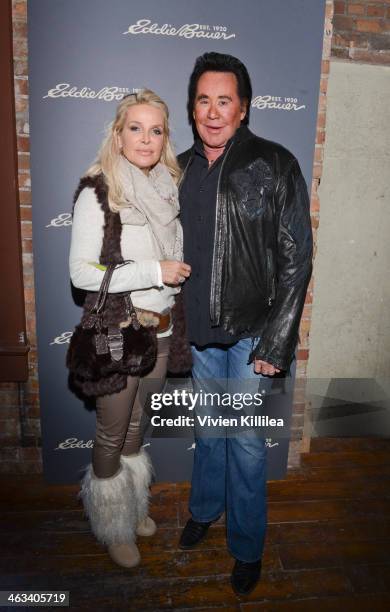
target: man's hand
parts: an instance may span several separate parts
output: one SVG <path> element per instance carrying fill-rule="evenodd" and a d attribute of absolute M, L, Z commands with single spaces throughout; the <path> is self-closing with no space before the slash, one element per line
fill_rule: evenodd
<path fill-rule="evenodd" d="M 254 369 L 255 373 L 272 376 L 276 373 L 280 373 L 280 370 L 269 363 L 260 359 L 255 358 L 254 363 Z"/>

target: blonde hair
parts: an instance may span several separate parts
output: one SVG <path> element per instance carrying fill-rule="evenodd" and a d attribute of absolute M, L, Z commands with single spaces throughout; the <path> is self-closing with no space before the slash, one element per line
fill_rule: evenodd
<path fill-rule="evenodd" d="M 169 114 L 168 108 L 164 101 L 152 91 L 148 89 L 143 89 L 136 93 L 125 96 L 117 107 L 115 119 L 109 125 L 96 159 L 86 172 L 84 176 L 94 176 L 103 173 L 108 189 L 108 201 L 110 209 L 114 212 L 118 212 L 122 208 L 124 197 L 118 171 L 118 164 L 121 153 L 117 135 L 122 132 L 125 124 L 128 109 L 135 105 L 146 104 L 150 105 L 161 110 L 163 115 L 164 139 L 160 162 L 166 165 L 175 182 L 178 183 L 181 173 L 170 139 L 168 122 Z"/>

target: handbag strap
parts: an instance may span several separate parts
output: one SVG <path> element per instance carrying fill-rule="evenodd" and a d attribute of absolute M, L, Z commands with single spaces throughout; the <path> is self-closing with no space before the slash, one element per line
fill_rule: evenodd
<path fill-rule="evenodd" d="M 114 270 L 128 264 L 134 262 L 134 260 L 124 260 L 121 264 L 117 265 L 113 263 L 108 264 L 105 271 L 99 290 L 95 304 L 90 313 L 101 314 L 105 304 L 109 287 Z M 138 317 L 131 298 L 131 293 L 130 291 L 123 294 L 128 315 L 133 319 L 133 323 L 138 323 Z"/>
<path fill-rule="evenodd" d="M 121 264 L 109 263 L 106 268 L 100 287 L 98 293 L 96 301 L 92 309 L 91 308 L 91 313 L 96 312 L 94 313 L 99 314 L 103 308 L 105 303 L 109 287 L 114 270 L 128 264 L 133 262 L 135 260 L 124 260 Z"/>
<path fill-rule="evenodd" d="M 106 269 L 102 281 L 98 294 L 96 302 L 93 309 L 97 313 L 95 314 L 100 314 L 104 306 L 113 272 L 115 268 L 115 264 L 109 264 Z"/>

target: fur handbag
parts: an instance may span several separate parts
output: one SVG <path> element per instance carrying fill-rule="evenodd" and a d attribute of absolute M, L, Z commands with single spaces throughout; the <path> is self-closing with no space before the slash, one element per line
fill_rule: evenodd
<path fill-rule="evenodd" d="M 66 364 L 69 370 L 72 381 L 85 395 L 97 396 L 106 394 L 109 387 L 109 381 L 119 377 L 123 382 L 123 377 L 128 375 L 139 376 L 143 375 L 153 368 L 157 354 L 157 347 L 156 326 L 147 327 L 140 324 L 130 296 L 130 292 L 122 295 L 125 302 L 126 314 L 130 323 L 124 327 L 119 325 L 103 325 L 104 311 L 108 290 L 115 264 L 109 264 L 104 275 L 95 304 L 82 318 L 81 323 L 77 325 L 70 341 L 66 359 Z"/>

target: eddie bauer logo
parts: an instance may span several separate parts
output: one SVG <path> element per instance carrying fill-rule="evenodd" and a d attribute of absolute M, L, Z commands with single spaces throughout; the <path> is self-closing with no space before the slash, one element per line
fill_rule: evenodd
<path fill-rule="evenodd" d="M 69 438 L 63 441 L 58 443 L 58 446 L 53 449 L 56 450 L 65 450 L 79 448 L 93 448 L 94 444 L 94 440 L 89 440 L 85 441 L 83 440 L 79 440 L 75 437 L 76 438 Z M 151 446 L 151 443 L 146 443 L 141 447 L 144 448 L 148 446 Z"/>
<path fill-rule="evenodd" d="M 68 83 L 59 83 L 46 94 L 43 98 L 78 98 L 88 100 L 92 100 L 96 99 L 108 102 L 115 100 L 121 101 L 126 94 L 138 92 L 140 88 L 133 88 L 132 92 L 127 88 L 115 87 L 104 87 L 97 92 L 89 87 L 80 87 L 72 86 Z M 300 104 L 297 97 L 284 97 L 268 95 L 260 95 L 253 98 L 251 102 L 251 106 L 259 110 L 268 109 L 291 111 L 298 111 L 306 108 L 306 104 Z M 70 225 L 72 223 L 61 223 L 62 220 L 68 221 L 69 217 L 60 215 L 56 224 L 53 219 L 50 226 Z"/>
<path fill-rule="evenodd" d="M 296 111 L 307 108 L 305 104 L 298 104 L 298 98 L 288 97 L 283 97 L 267 95 L 260 95 L 253 98 L 251 102 L 251 106 L 260 110 L 267 109 L 281 110 L 290 111 Z"/>
<path fill-rule="evenodd" d="M 132 93 L 135 93 L 140 90 L 133 88 L 131 91 L 130 88 L 113 86 L 109 87 L 104 87 L 99 90 L 95 90 L 88 87 L 83 87 L 79 88 L 76 86 L 72 86 L 68 83 L 59 83 L 53 88 L 48 90 L 47 94 L 43 96 L 43 99 L 48 98 L 65 98 L 96 99 L 108 102 L 122 100 L 125 95 Z"/>
<path fill-rule="evenodd" d="M 94 444 L 94 440 L 88 440 L 86 441 L 82 440 L 78 440 L 78 438 L 69 438 L 57 444 L 59 445 L 53 449 L 56 450 L 66 450 L 80 448 L 93 448 Z M 278 446 L 279 442 L 272 443 L 272 438 L 266 438 L 266 446 L 270 447 Z M 186 449 L 187 451 L 194 450 L 196 446 L 194 442 L 191 446 Z M 150 443 L 145 443 L 141 448 L 145 448 L 152 445 Z"/>
<path fill-rule="evenodd" d="M 160 27 L 158 23 L 154 23 L 149 19 L 139 19 L 136 23 L 129 26 L 123 34 L 151 34 L 161 36 L 174 36 L 187 39 L 200 38 L 204 38 L 216 40 L 220 39 L 225 40 L 236 37 L 235 33 L 229 34 L 226 26 L 215 26 L 196 24 L 185 24 L 179 27 L 175 27 L 170 24 L 164 24 Z"/>
<path fill-rule="evenodd" d="M 61 335 L 54 338 L 53 342 L 50 343 L 50 347 L 52 345 L 59 345 L 63 344 L 70 343 L 70 338 L 72 337 L 73 333 L 72 331 L 66 331 L 61 334 Z"/>
<path fill-rule="evenodd" d="M 59 227 L 68 226 L 72 225 L 72 217 L 71 213 L 62 213 L 57 216 L 57 217 L 52 219 L 49 224 L 45 226 L 46 228 L 51 227 Z"/>

